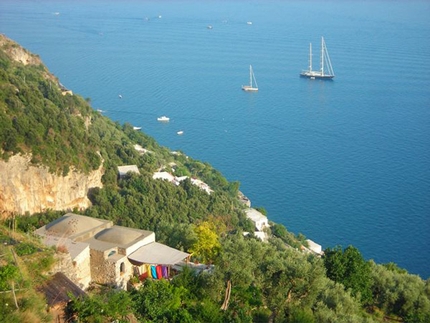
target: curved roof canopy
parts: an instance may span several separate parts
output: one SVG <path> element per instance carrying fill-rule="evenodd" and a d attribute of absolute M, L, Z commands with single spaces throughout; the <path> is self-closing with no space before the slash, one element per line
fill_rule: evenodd
<path fill-rule="evenodd" d="M 176 264 L 180 262 L 189 256 L 189 254 L 181 251 L 159 243 L 153 242 L 142 247 L 137 250 L 133 253 L 128 256 L 129 259 L 138 263 L 168 265 L 172 265 Z"/>

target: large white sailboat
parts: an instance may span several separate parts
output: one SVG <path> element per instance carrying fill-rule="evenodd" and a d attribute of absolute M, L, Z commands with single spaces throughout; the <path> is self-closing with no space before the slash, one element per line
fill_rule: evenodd
<path fill-rule="evenodd" d="M 312 70 L 312 45 L 310 42 L 309 63 L 309 69 L 301 72 L 299 76 L 306 77 L 312 79 L 333 79 L 335 75 L 332 66 L 326 45 L 323 37 L 321 37 L 321 49 L 320 66 L 320 70 Z"/>
<path fill-rule="evenodd" d="M 249 85 L 244 85 L 242 86 L 242 90 L 247 91 L 258 91 L 258 87 L 253 71 L 251 64 L 250 67 L 250 81 Z"/>

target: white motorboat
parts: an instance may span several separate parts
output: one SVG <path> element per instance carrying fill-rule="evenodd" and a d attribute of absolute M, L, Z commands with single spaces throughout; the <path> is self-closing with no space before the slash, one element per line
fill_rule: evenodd
<path fill-rule="evenodd" d="M 169 122 L 170 120 L 170 118 L 166 116 L 160 116 L 162 117 L 158 117 L 157 120 L 157 121 L 164 122 Z"/>

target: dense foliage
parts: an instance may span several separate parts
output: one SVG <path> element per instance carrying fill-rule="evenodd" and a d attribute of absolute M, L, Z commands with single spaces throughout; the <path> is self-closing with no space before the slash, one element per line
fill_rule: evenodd
<path fill-rule="evenodd" d="M 353 295 L 360 299 L 363 304 L 369 304 L 372 302 L 371 285 L 371 271 L 370 264 L 365 261 L 358 249 L 352 246 L 349 246 L 343 251 L 341 247 L 329 248 L 325 250 L 324 263 L 327 270 L 327 277 L 336 282 L 342 283 L 346 289 L 350 289 L 352 294 Z"/>
<path fill-rule="evenodd" d="M 408 273 L 394 264 L 380 265 L 365 260 L 357 249 L 351 246 L 344 249 L 338 247 L 326 249 L 323 258 L 301 251 L 305 241 L 304 235 L 291 234 L 284 225 L 273 223 L 267 231 L 270 240 L 263 242 L 252 235 L 244 236 L 243 232 L 253 230 L 253 224 L 244 215 L 243 206 L 237 199 L 239 182 L 230 183 L 207 163 L 194 160 L 181 152 L 174 153 L 159 145 L 150 137 L 133 129 L 130 125 L 114 123 L 91 109 L 87 101 L 75 95 L 61 95 L 62 88 L 43 65 L 24 66 L 11 60 L 4 52 L 0 50 L 0 138 L 2 157 L 6 159 L 17 153 L 32 153 L 32 162 L 47 166 L 54 172 L 65 174 L 73 167 L 85 173 L 104 164 L 103 188 L 94 188 L 88 195 L 94 205 L 85 211 L 85 215 L 111 220 L 120 225 L 156 231 L 157 240 L 179 249 L 193 253 L 193 260 L 205 263 L 214 270 L 198 274 L 187 268 L 172 280 L 146 280 L 141 287 L 127 292 L 106 288 L 90 290 L 87 299 L 76 298 L 69 306 L 69 314 L 83 322 L 126 322 L 135 318 L 141 322 L 379 322 L 387 321 L 430 322 L 430 281 Z M 0 321 L 8 322 L 31 321 L 49 322 L 49 318 L 43 309 L 43 300 L 36 296 L 35 288 L 43 282 L 52 263 L 54 250 L 43 248 L 30 234 L 35 229 L 62 215 L 62 211 L 48 211 L 6 221 L 0 237 L 8 246 L 2 245 L 0 263 L 0 299 L 5 310 L 0 312 Z M 152 179 L 153 172 L 162 169 L 176 174 L 199 178 L 211 186 L 215 192 L 208 194 L 186 180 L 177 186 L 166 181 Z M 117 166 L 136 164 L 140 173 L 118 178 Z M 141 155 L 134 147 L 136 143 L 149 151 Z M 16 239 L 15 227 L 27 233 Z M 14 296 L 15 286 L 25 287 Z"/>
<path fill-rule="evenodd" d="M 83 99 L 78 96 L 67 94 L 63 95 L 58 81 L 53 76 L 49 77 L 46 69 L 42 64 L 24 66 L 11 60 L 4 52 L 0 50 L 0 90 L 0 140 L 3 158 L 7 159 L 10 155 L 20 153 L 31 153 L 33 164 L 42 164 L 48 166 L 50 171 L 67 174 L 71 165 L 85 172 L 98 168 L 101 160 L 98 154 L 98 145 L 87 126 L 95 116 L 90 107 Z"/>

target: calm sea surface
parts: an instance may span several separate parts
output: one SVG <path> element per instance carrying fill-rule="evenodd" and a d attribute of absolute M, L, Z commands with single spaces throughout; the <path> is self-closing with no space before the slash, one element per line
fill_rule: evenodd
<path fill-rule="evenodd" d="M 94 108 L 103 110 L 111 119 L 139 126 L 163 145 L 210 163 L 232 181 L 240 181 L 242 191 L 251 199 L 253 206 L 264 206 L 271 220 L 285 225 L 290 231 L 303 234 L 325 247 L 354 245 L 368 258 L 380 263 L 393 262 L 427 279 L 430 275 L 430 7 L 429 1 L 149 1 L 105 1 L 1 0 L 0 5 L 0 31 L 41 57 L 44 62 L 65 86 L 84 97 L 90 97 Z M 309 42 L 314 46 L 314 67 L 318 68 L 320 41 L 322 35 L 325 39 L 336 76 L 333 82 L 303 79 L 298 74 L 308 66 Z M 248 83 L 251 63 L 259 86 L 259 93 L 244 93 L 240 86 Z M 155 118 L 162 115 L 170 116 L 170 124 L 160 124 Z M 178 130 L 185 131 L 182 136 L 175 135 Z"/>

